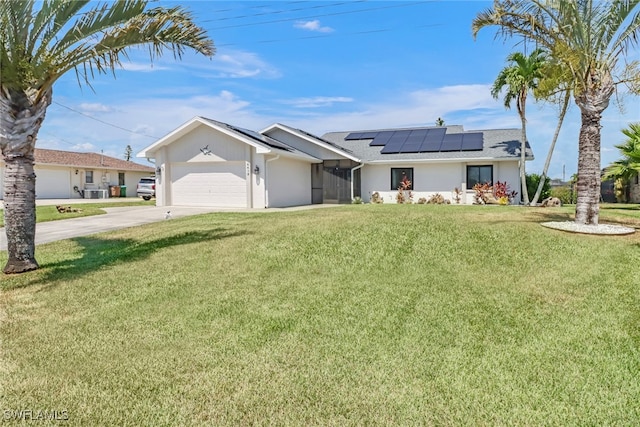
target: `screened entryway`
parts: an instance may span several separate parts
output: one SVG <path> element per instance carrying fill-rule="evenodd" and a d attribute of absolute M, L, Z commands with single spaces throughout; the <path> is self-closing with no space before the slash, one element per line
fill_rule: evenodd
<path fill-rule="evenodd" d="M 342 160 L 326 160 L 321 164 L 312 164 L 312 203 L 316 204 L 323 203 L 351 203 L 352 199 L 352 181 L 353 183 L 353 197 L 360 197 L 361 192 L 360 185 L 360 169 L 354 170 L 352 175 L 352 169 L 360 164 L 359 163 L 344 159 Z"/>

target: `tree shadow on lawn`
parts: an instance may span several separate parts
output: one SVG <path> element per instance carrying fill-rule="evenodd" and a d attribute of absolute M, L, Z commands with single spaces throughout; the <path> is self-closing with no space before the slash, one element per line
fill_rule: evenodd
<path fill-rule="evenodd" d="M 71 259 L 50 263 L 43 263 L 35 273 L 43 273 L 24 283 L 11 287 L 11 289 L 17 289 L 39 284 L 46 285 L 40 291 L 51 288 L 61 282 L 77 278 L 101 268 L 119 263 L 127 263 L 146 258 L 155 251 L 169 247 L 207 241 L 214 241 L 222 239 L 250 234 L 246 231 L 233 231 L 223 228 L 216 228 L 211 230 L 201 231 L 190 231 L 145 242 L 141 242 L 131 239 L 104 239 L 97 237 L 79 237 L 70 239 L 83 247 L 83 252 L 80 258 Z"/>

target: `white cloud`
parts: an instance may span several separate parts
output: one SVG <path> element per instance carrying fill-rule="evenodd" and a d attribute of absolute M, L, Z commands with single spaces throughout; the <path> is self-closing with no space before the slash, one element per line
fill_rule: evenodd
<path fill-rule="evenodd" d="M 75 145 L 71 147 L 71 151 L 90 152 L 94 151 L 97 149 L 96 148 L 93 144 L 89 143 L 81 143 Z"/>
<path fill-rule="evenodd" d="M 237 50 L 231 50 L 227 49 L 224 53 L 220 52 L 203 68 L 209 71 L 213 71 L 217 72 L 211 77 L 222 78 L 264 78 L 269 79 L 281 77 L 281 72 L 276 68 L 263 60 L 255 53 Z"/>
<path fill-rule="evenodd" d="M 333 32 L 334 30 L 333 28 L 326 26 L 321 26 L 320 20 L 314 20 L 310 21 L 299 21 L 294 24 L 294 27 L 297 28 L 306 30 L 310 31 L 326 33 Z"/>
<path fill-rule="evenodd" d="M 108 112 L 112 111 L 112 108 L 108 106 L 101 103 L 82 103 L 78 106 L 80 110 L 86 113 L 97 112 Z"/>
<path fill-rule="evenodd" d="M 122 62 L 121 69 L 125 71 L 136 72 L 152 72 L 164 70 L 169 70 L 170 67 L 150 62 Z"/>
<path fill-rule="evenodd" d="M 282 101 L 283 104 L 290 105 L 294 106 L 298 108 L 308 108 L 329 107 L 336 103 L 348 103 L 353 102 L 353 98 L 347 97 L 329 97 L 317 96 L 319 97 L 299 98 L 290 100 L 286 100 Z"/>

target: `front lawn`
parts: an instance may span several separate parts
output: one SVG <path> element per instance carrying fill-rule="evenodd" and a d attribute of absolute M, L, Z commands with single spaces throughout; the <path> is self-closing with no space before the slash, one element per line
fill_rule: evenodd
<path fill-rule="evenodd" d="M 36 254 L 42 268 L 34 273 L 2 277 L 0 372 L 0 405 L 4 410 L 65 411 L 69 425 L 167 426 L 186 425 L 639 425 L 640 417 L 640 234 L 614 237 L 571 234 L 541 227 L 538 222 L 569 219 L 572 210 L 491 206 L 357 205 L 295 212 L 206 214 L 39 246 Z M 640 211 L 603 209 L 603 218 L 640 228 Z M 0 264 L 6 263 L 6 252 L 1 252 Z"/>

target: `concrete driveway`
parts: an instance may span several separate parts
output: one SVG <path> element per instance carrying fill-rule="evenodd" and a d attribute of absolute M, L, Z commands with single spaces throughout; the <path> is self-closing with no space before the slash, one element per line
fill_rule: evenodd
<path fill-rule="evenodd" d="M 35 241 L 36 245 L 49 242 L 94 234 L 107 231 L 125 228 L 166 220 L 167 212 L 171 212 L 171 219 L 199 214 L 215 212 L 250 212 L 254 213 L 263 212 L 312 209 L 310 208 L 334 207 L 340 205 L 310 205 L 287 208 L 273 208 L 261 210 L 251 209 L 230 209 L 207 207 L 193 207 L 175 206 L 167 207 L 145 206 L 138 206 L 103 208 L 107 213 L 103 215 L 98 215 L 39 223 L 36 224 L 36 230 Z M 47 200 L 37 201 L 37 205 L 60 205 L 67 206 L 74 203 L 87 202 L 80 199 L 74 200 Z M 7 242 L 5 229 L 0 227 L 0 250 L 7 250 Z"/>
<path fill-rule="evenodd" d="M 102 215 L 98 215 L 39 223 L 36 224 L 36 232 L 35 241 L 36 245 L 49 242 L 93 234 L 101 232 L 125 228 L 165 220 L 167 211 L 171 211 L 171 219 L 205 213 L 227 211 L 220 208 L 176 207 L 135 206 L 125 207 L 102 208 L 108 213 Z M 0 227 L 0 250 L 7 250 L 7 245 L 5 229 Z M 61 205 L 69 205 L 64 203 L 57 203 Z"/>

